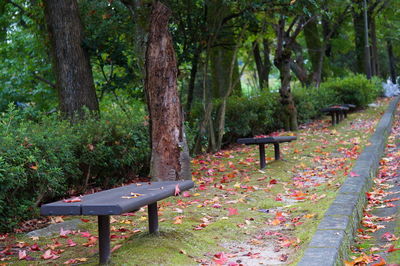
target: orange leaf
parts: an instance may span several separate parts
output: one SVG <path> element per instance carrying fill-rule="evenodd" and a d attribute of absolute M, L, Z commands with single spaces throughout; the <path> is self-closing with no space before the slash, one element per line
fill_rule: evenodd
<path fill-rule="evenodd" d="M 386 265 L 386 261 L 381 257 L 379 261 L 376 263 L 371 264 L 370 266 L 382 266 Z"/>

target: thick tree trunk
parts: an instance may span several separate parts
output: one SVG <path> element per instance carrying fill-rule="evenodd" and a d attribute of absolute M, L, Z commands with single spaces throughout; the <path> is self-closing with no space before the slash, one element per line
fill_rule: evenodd
<path fill-rule="evenodd" d="M 279 70 L 280 72 L 280 76 L 281 86 L 279 91 L 280 93 L 280 100 L 282 107 L 282 122 L 283 120 L 285 130 L 290 131 L 288 130 L 295 131 L 298 129 L 297 116 L 297 111 L 292 97 L 291 90 L 290 82 L 291 78 L 290 69 L 291 55 L 291 51 L 288 49 L 283 49 L 282 52 L 276 51 L 274 63 Z"/>
<path fill-rule="evenodd" d="M 390 76 L 393 84 L 396 84 L 397 81 L 396 80 L 397 77 L 396 70 L 395 58 L 394 58 L 392 42 L 391 40 L 387 40 L 387 49 L 389 62 Z"/>
<path fill-rule="evenodd" d="M 44 4 L 45 16 L 51 44 L 51 50 L 54 61 L 53 67 L 56 76 L 59 99 L 60 110 L 66 116 L 72 118 L 77 114 L 81 117 L 84 114 L 83 109 L 85 107 L 94 112 L 98 112 L 99 110 L 88 53 L 82 46 L 84 38 L 83 27 L 79 15 L 78 5 L 76 0 L 48 0 L 43 2 Z"/>
<path fill-rule="evenodd" d="M 177 89 L 177 63 L 171 35 L 168 31 L 168 22 L 171 12 L 165 5 L 158 1 L 153 4 L 150 19 L 150 27 L 146 55 L 146 80 L 145 84 L 148 101 L 147 101 L 150 117 L 152 150 L 150 170 L 150 174 L 153 180 L 170 180 L 189 179 L 191 178 L 189 153 L 184 133 L 183 122 L 183 116 L 178 94 Z"/>

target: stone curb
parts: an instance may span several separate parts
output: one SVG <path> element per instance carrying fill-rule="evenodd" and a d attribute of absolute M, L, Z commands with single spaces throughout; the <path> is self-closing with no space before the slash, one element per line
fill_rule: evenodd
<path fill-rule="evenodd" d="M 362 212 L 366 202 L 365 192 L 369 191 L 372 184 L 372 180 L 375 176 L 378 169 L 380 158 L 382 157 L 387 139 L 390 132 L 394 116 L 400 97 L 398 96 L 392 100 L 377 126 L 374 135 L 368 140 L 371 144 L 365 148 L 356 161 L 352 171 L 359 176 L 354 177 L 348 176 L 338 192 L 337 196 L 327 211 L 319 224 L 316 232 L 298 265 L 298 266 L 343 265 L 344 261 L 347 257 L 347 252 L 353 239 L 362 216 Z"/>

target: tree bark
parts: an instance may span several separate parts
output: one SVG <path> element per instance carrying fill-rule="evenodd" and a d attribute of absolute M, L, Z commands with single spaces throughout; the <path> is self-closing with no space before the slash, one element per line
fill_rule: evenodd
<path fill-rule="evenodd" d="M 212 93 L 214 98 L 222 98 L 227 90 L 230 82 L 229 77 L 232 76 L 232 80 L 236 80 L 239 75 L 239 68 L 237 60 L 235 62 L 233 75 L 228 74 L 231 66 L 232 59 L 234 56 L 234 51 L 237 41 L 232 25 L 228 22 L 224 23 L 224 18 L 229 16 L 231 13 L 230 6 L 222 0 L 215 0 L 213 1 L 209 1 L 207 20 L 208 29 L 213 36 L 213 42 L 210 51 Z M 232 94 L 240 96 L 241 94 L 241 85 L 239 81 L 232 90 Z"/>
<path fill-rule="evenodd" d="M 293 99 L 291 92 L 290 80 L 291 80 L 290 68 L 291 56 L 291 51 L 288 49 L 284 49 L 282 52 L 275 55 L 275 66 L 279 69 L 280 75 L 281 86 L 279 91 L 280 95 L 280 102 L 282 106 L 282 120 L 284 124 L 285 131 L 295 131 L 298 129 L 297 116 L 297 111 Z"/>
<path fill-rule="evenodd" d="M 391 39 L 387 40 L 387 49 L 389 62 L 390 76 L 393 84 L 395 84 L 397 83 L 396 78 L 397 78 L 396 69 L 395 58 L 394 58 L 392 41 L 390 40 Z"/>
<path fill-rule="evenodd" d="M 355 44 L 356 62 L 355 71 L 359 73 L 366 73 L 365 50 L 365 44 L 364 23 L 363 8 L 362 1 L 358 2 L 353 3 L 357 5 L 358 5 L 357 10 L 353 8 L 353 21 L 355 37 Z"/>
<path fill-rule="evenodd" d="M 298 128 L 297 116 L 297 112 L 291 92 L 291 87 L 290 83 L 291 77 L 290 69 L 291 57 L 291 53 L 292 53 L 290 45 L 292 45 L 295 39 L 299 32 L 299 24 L 293 36 L 289 36 L 289 33 L 285 31 L 285 18 L 282 16 L 279 21 L 278 25 L 276 25 L 277 44 L 275 53 L 274 64 L 278 69 L 280 73 L 281 86 L 279 91 L 280 95 L 280 102 L 282 107 L 282 111 L 281 115 L 283 124 L 286 131 L 296 131 Z"/>
<path fill-rule="evenodd" d="M 307 48 L 308 54 L 309 55 L 312 67 L 312 72 L 310 75 L 308 83 L 311 84 L 310 80 L 311 81 L 315 83 L 318 83 L 320 54 L 322 53 L 322 44 L 320 38 L 319 31 L 316 19 L 315 19 L 311 21 L 304 27 L 304 34 Z"/>
<path fill-rule="evenodd" d="M 44 6 L 45 15 L 51 46 L 51 51 L 54 61 L 53 66 L 55 74 L 61 112 L 67 117 L 74 119 L 78 115 L 81 119 L 84 114 L 84 106 L 90 110 L 99 113 L 99 108 L 95 90 L 90 62 L 88 53 L 83 47 L 84 33 L 79 14 L 78 4 L 76 0 L 48 0 L 43 2 Z"/>
<path fill-rule="evenodd" d="M 265 88 L 269 89 L 269 75 L 271 67 L 271 63 L 269 57 L 270 52 L 269 48 L 269 44 L 268 40 L 264 38 L 263 41 L 263 53 L 264 59 L 262 59 L 259 42 L 256 39 L 253 43 L 253 54 L 256 65 L 258 78 L 259 82 L 259 87 L 261 91 Z"/>
<path fill-rule="evenodd" d="M 152 149 L 150 169 L 150 174 L 153 180 L 170 180 L 191 179 L 190 160 L 188 149 L 184 132 L 182 111 L 177 90 L 177 62 L 171 35 L 168 30 L 168 21 L 172 11 L 168 8 L 158 1 L 153 3 L 150 18 L 150 26 L 146 54 L 146 74 L 145 85 L 147 97 L 147 103 L 150 116 L 151 136 Z"/>
<path fill-rule="evenodd" d="M 295 42 L 293 42 L 292 47 L 293 51 L 294 51 L 296 56 L 295 60 L 291 59 L 290 62 L 290 67 L 291 69 L 294 73 L 301 83 L 303 87 L 307 87 L 311 84 L 311 80 L 312 74 L 309 74 L 306 67 L 305 67 L 303 55 L 303 48 L 299 43 Z"/>
<path fill-rule="evenodd" d="M 371 71 L 373 76 L 378 76 L 380 75 L 379 62 L 378 47 L 377 43 L 376 26 L 376 21 L 375 16 L 371 15 L 369 19 L 370 25 L 371 48 Z"/>
<path fill-rule="evenodd" d="M 186 107 L 186 112 L 188 116 L 190 113 L 193 101 L 194 92 L 196 77 L 197 72 L 198 68 L 199 59 L 200 55 L 200 48 L 197 48 L 194 53 L 192 58 L 191 65 L 190 78 L 188 88 L 187 102 Z"/>

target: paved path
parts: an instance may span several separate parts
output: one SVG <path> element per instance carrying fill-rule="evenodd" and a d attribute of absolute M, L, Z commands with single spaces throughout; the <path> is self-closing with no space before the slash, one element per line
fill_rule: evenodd
<path fill-rule="evenodd" d="M 364 211 L 364 216 L 362 222 L 363 226 L 360 227 L 358 237 L 355 239 L 356 243 L 353 249 L 355 252 L 365 253 L 379 261 L 383 258 L 388 265 L 400 265 L 400 261 L 397 261 L 400 257 L 397 253 L 400 253 L 400 250 L 389 252 L 391 247 L 397 248 L 400 241 L 396 241 L 395 238 L 400 236 L 399 232 L 400 220 L 400 112 L 399 108 L 394 122 L 391 134 L 383 157 L 381 161 L 379 171 L 377 176 L 374 180 L 374 185 L 367 196 L 368 198 L 368 204 Z M 363 240 L 371 236 L 370 240 Z M 372 266 L 375 262 L 368 264 Z M 366 242 L 371 244 L 365 245 Z M 367 232 L 372 231 L 372 233 Z"/>

